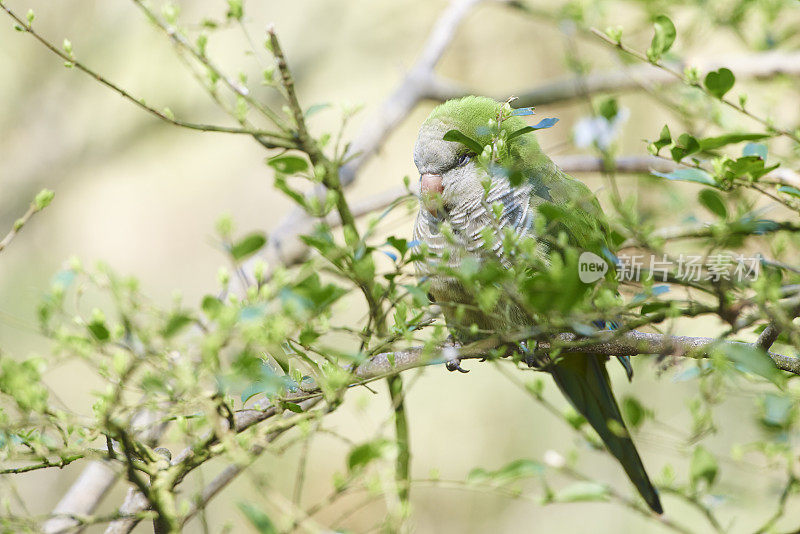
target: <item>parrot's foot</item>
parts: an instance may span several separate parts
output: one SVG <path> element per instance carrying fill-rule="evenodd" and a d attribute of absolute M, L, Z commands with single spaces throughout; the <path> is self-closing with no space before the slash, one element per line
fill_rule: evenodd
<path fill-rule="evenodd" d="M 455 358 L 447 361 L 445 365 L 446 365 L 447 370 L 452 372 L 454 371 L 458 371 L 462 373 L 467 373 L 470 371 L 465 369 L 460 366 L 460 358 Z"/>
<path fill-rule="evenodd" d="M 459 358 L 457 348 L 462 345 L 451 335 L 447 339 L 448 346 L 444 348 L 443 355 L 447 361 L 445 363 L 447 370 L 451 372 L 456 371 L 463 373 L 468 373 L 470 370 L 463 369 L 460 365 L 461 358 Z"/>
<path fill-rule="evenodd" d="M 523 358 L 524 363 L 530 368 L 540 370 L 544 369 L 548 364 L 548 358 L 539 356 L 536 355 L 536 348 L 538 344 L 537 340 L 533 340 L 529 343 L 528 341 L 521 341 L 518 345 Z"/>

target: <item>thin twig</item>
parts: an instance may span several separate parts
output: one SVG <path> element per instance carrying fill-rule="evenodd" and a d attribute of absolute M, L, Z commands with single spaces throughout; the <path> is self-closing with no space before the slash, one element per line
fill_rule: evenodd
<path fill-rule="evenodd" d="M 158 110 L 146 104 L 143 99 L 133 96 L 130 92 L 115 84 L 77 59 L 61 50 L 34 30 L 31 24 L 29 24 L 3 3 L 0 3 L 0 9 L 4 10 L 11 18 L 15 20 L 21 29 L 32 36 L 49 50 L 63 60 L 65 64 L 78 69 L 148 113 L 169 124 L 193 130 L 209 132 L 217 132 L 249 135 L 263 140 L 266 146 L 270 148 L 294 148 L 294 144 L 289 140 L 274 132 L 196 123 L 179 120 L 168 114 Z"/>
<path fill-rule="evenodd" d="M 32 202 L 27 211 L 15 222 L 10 230 L 4 238 L 0 242 L 0 251 L 4 250 L 16 236 L 22 228 L 28 221 L 38 210 L 33 202 Z"/>
<path fill-rule="evenodd" d="M 644 54 L 623 44 L 621 41 L 615 41 L 603 32 L 593 27 L 591 31 L 598 37 L 622 51 L 642 61 L 655 66 L 661 69 L 687 85 L 697 88 L 708 96 L 717 100 L 729 107 L 759 123 L 767 129 L 778 133 L 800 143 L 800 138 L 791 131 L 777 127 L 767 120 L 753 113 L 746 109 L 741 105 L 723 97 L 718 97 L 710 92 L 705 86 L 700 83 L 688 79 L 683 73 L 668 65 L 660 61 L 652 61 Z"/>

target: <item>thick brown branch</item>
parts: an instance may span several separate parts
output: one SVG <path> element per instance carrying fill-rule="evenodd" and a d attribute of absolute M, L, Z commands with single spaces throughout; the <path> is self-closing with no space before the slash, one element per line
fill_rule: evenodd
<path fill-rule="evenodd" d="M 658 354 L 684 356 L 695 358 L 705 358 L 710 356 L 713 347 L 723 344 L 741 344 L 739 342 L 703 337 L 673 336 L 635 331 L 622 334 L 610 334 L 613 338 L 603 341 L 571 347 L 568 352 L 614 356 L 633 356 L 649 354 Z M 489 350 L 500 347 L 507 341 L 497 336 L 493 336 L 467 346 L 447 345 L 440 350 L 427 352 L 420 347 L 378 355 L 355 369 L 355 375 L 362 379 L 366 379 L 454 359 L 467 359 L 484 358 Z M 800 375 L 800 358 L 769 352 L 768 354 L 779 369 L 795 374 Z M 564 333 L 555 337 L 559 345 L 573 343 L 587 339 L 570 333 Z M 536 350 L 547 351 L 551 345 L 547 342 L 539 342 Z"/>

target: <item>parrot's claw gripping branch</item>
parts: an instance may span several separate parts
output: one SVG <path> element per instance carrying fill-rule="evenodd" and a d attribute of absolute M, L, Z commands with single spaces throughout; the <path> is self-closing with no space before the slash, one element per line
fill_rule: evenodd
<path fill-rule="evenodd" d="M 445 360 L 446 369 L 451 372 L 457 371 L 461 373 L 466 373 L 470 372 L 460 366 L 461 356 L 460 358 L 458 349 L 461 345 L 455 341 L 451 334 L 448 339 L 448 345 L 443 348 L 442 355 Z"/>
<path fill-rule="evenodd" d="M 455 358 L 447 361 L 445 365 L 446 365 L 447 370 L 451 372 L 456 371 L 463 373 L 468 373 L 470 370 L 465 369 L 460 366 L 460 358 Z"/>
<path fill-rule="evenodd" d="M 550 359 L 548 353 L 544 351 L 538 351 L 538 341 L 533 339 L 531 340 L 524 340 L 519 342 L 518 345 L 519 350 L 522 355 L 522 360 L 527 366 L 529 368 L 537 370 L 545 370 L 550 363 Z"/>

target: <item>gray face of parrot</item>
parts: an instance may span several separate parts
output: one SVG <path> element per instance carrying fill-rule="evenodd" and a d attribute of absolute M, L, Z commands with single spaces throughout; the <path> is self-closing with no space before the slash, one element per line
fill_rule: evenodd
<path fill-rule="evenodd" d="M 482 245 L 481 232 L 488 224 L 500 229 L 510 226 L 523 231 L 531 224 L 530 198 L 531 188 L 527 184 L 512 188 L 506 177 L 492 176 L 488 195 L 484 185 L 489 176 L 474 160 L 475 155 L 468 152 L 463 145 L 441 139 L 447 131 L 459 126 L 432 119 L 422 126 L 414 150 L 414 160 L 420 175 L 420 210 L 415 229 L 415 239 L 427 244 L 433 253 L 440 251 L 446 246 L 438 226 L 445 221 L 452 228 L 455 238 L 469 251 L 473 251 Z M 488 207 L 496 202 L 502 202 L 503 210 L 497 221 L 491 221 Z"/>
<path fill-rule="evenodd" d="M 420 195 L 421 205 L 434 219 L 441 220 L 452 212 L 480 202 L 480 198 L 483 192 L 481 181 L 483 175 L 473 161 L 473 154 L 469 154 L 463 146 L 457 143 L 443 140 L 443 136 L 451 127 L 440 121 L 430 121 L 421 128 L 414 150 L 414 161 L 420 175 Z"/>

